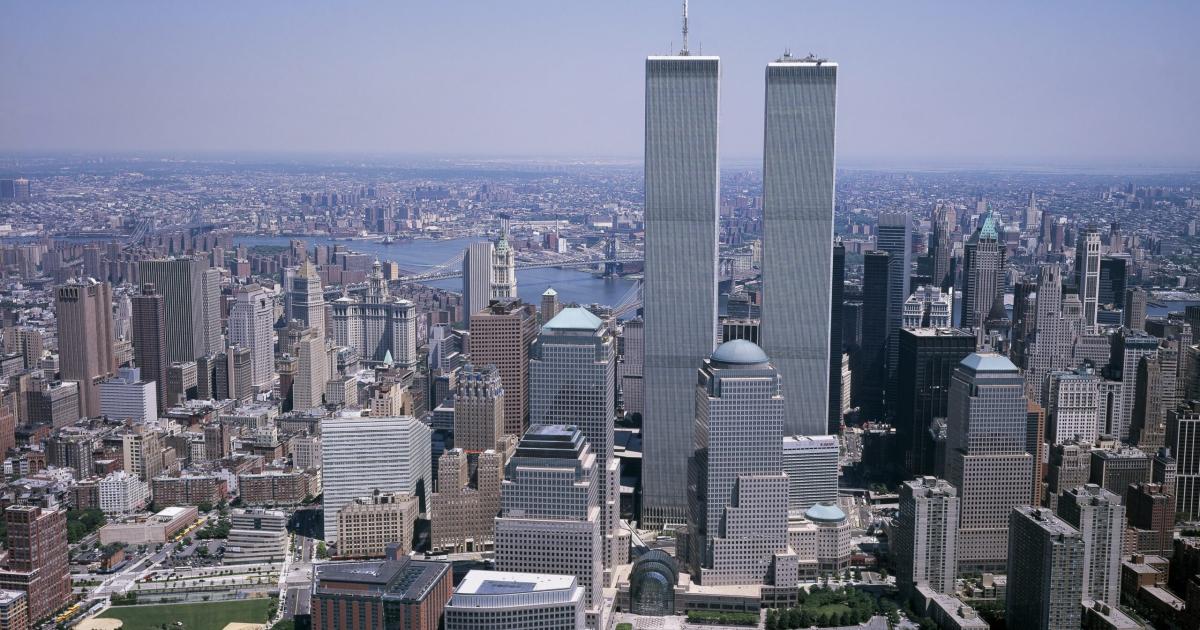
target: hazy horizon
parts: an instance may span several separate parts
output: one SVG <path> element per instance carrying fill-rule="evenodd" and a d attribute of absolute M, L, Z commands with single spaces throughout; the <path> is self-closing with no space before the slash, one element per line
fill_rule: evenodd
<path fill-rule="evenodd" d="M 66 153 L 224 157 L 236 155 L 641 161 L 644 58 L 680 47 L 678 1 L 577 4 L 532 0 L 508 3 L 461 2 L 432 5 L 280 3 L 182 5 L 139 3 L 19 3 L 7 11 L 12 28 L 0 42 L 0 57 L 9 60 L 6 97 L 0 104 L 0 154 Z M 838 160 L 846 168 L 965 168 L 1071 166 L 1106 168 L 1193 168 L 1200 164 L 1200 42 L 1188 31 L 1200 14 L 1195 3 L 1020 2 L 991 5 L 865 2 L 832 6 L 813 2 L 716 3 L 691 2 L 691 49 L 722 56 L 721 161 L 751 165 L 761 158 L 763 67 L 787 48 L 799 57 L 812 52 L 839 63 Z"/>

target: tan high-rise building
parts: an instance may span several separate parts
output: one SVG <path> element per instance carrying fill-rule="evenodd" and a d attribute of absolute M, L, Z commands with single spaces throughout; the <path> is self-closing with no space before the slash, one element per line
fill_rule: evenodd
<path fill-rule="evenodd" d="M 454 398 L 454 430 L 455 446 L 469 452 L 480 452 L 495 448 L 505 429 L 505 392 L 498 369 L 492 365 L 477 367 L 468 364 L 460 371 L 458 389 Z"/>
<path fill-rule="evenodd" d="M 100 415 L 99 382 L 114 375 L 117 367 L 114 350 L 111 286 L 89 278 L 80 282 L 73 282 L 59 287 L 56 293 L 56 309 L 60 370 L 63 379 L 79 383 L 80 409 L 83 415 L 91 417 Z"/>
<path fill-rule="evenodd" d="M 518 301 L 495 302 L 470 317 L 470 352 L 473 363 L 477 365 L 493 365 L 497 367 L 505 394 L 504 407 L 505 434 L 522 435 L 528 425 L 529 407 L 529 355 L 530 347 L 537 333 L 537 313 L 533 305 L 526 305 Z"/>
<path fill-rule="evenodd" d="M 433 495 L 431 510 L 431 528 L 432 548 L 454 552 L 477 552 L 491 548 L 494 540 L 494 519 L 500 508 L 500 491 L 505 457 L 495 450 L 489 450 L 479 453 L 474 488 L 469 482 L 469 455 L 461 449 L 457 448 L 443 452 L 438 462 L 438 492 Z"/>
<path fill-rule="evenodd" d="M 321 329 L 310 327 L 303 332 L 298 343 L 298 365 L 293 388 L 293 410 L 306 410 L 323 405 L 323 395 L 329 376 L 329 360 L 324 337 L 322 336 Z"/>
<path fill-rule="evenodd" d="M 384 557 L 387 545 L 398 542 L 400 554 L 407 555 L 412 549 L 413 534 L 419 511 L 419 502 L 416 496 L 403 493 L 376 493 L 370 496 L 358 498 L 342 507 L 338 513 L 338 535 L 337 552 L 339 557 L 369 558 Z"/>

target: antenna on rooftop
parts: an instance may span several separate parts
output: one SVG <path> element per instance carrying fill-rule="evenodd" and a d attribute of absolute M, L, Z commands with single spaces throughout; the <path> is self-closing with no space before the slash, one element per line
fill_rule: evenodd
<path fill-rule="evenodd" d="M 681 55 L 689 55 L 688 42 L 688 0 L 683 0 L 682 32 L 683 42 L 681 53 Z"/>

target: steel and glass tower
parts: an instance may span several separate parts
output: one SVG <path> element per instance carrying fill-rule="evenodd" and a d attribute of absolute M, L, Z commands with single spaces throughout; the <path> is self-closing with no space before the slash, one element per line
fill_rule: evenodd
<path fill-rule="evenodd" d="M 713 349 L 717 338 L 718 132 L 720 62 L 718 57 L 690 55 L 686 48 L 678 55 L 649 57 L 646 62 L 645 125 L 645 246 L 644 299 L 645 338 L 644 367 L 645 398 L 642 523 L 647 527 L 686 522 L 688 449 L 682 447 L 691 443 L 695 406 L 695 374 Z M 826 380 L 824 359 L 828 344 L 826 325 L 819 340 L 822 382 Z M 827 297 L 829 288 L 827 275 L 822 290 Z M 819 409 L 823 412 L 825 403 L 823 390 Z"/>
<path fill-rule="evenodd" d="M 763 264 L 764 302 L 762 314 L 762 342 L 782 378 L 785 395 L 785 434 L 822 434 L 828 432 L 828 404 L 835 143 L 834 138 L 837 64 L 813 58 L 795 59 L 786 55 L 766 68 L 763 206 Z"/>

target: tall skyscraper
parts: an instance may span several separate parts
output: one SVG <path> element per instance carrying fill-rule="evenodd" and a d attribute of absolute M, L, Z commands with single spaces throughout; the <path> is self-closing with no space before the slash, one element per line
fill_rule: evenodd
<path fill-rule="evenodd" d="M 493 244 L 489 241 L 481 241 L 470 244 L 466 249 L 462 265 L 463 277 L 463 306 L 462 321 L 469 323 L 471 315 L 486 307 L 491 298 Z"/>
<path fill-rule="evenodd" d="M 307 327 L 316 329 L 319 337 L 323 339 L 326 335 L 325 326 L 325 302 L 321 280 L 316 267 L 313 263 L 306 259 L 290 277 L 288 284 L 288 319 L 302 322 Z"/>
<path fill-rule="evenodd" d="M 782 467 L 788 475 L 788 512 L 802 512 L 819 503 L 838 504 L 838 482 L 840 470 L 840 446 L 838 438 L 834 435 L 788 436 L 783 438 Z"/>
<path fill-rule="evenodd" d="M 1110 432 L 1123 442 L 1129 442 L 1130 438 L 1136 395 L 1138 387 L 1138 369 L 1143 357 L 1152 356 L 1158 352 L 1158 339 L 1138 330 L 1123 328 L 1113 335 L 1111 351 L 1107 374 L 1114 380 L 1120 381 L 1121 402 L 1119 412 L 1115 418 L 1114 426 L 1106 427 L 1106 432 Z"/>
<path fill-rule="evenodd" d="M 204 302 L 208 296 L 204 276 L 205 264 L 200 258 L 170 258 L 157 260 L 144 260 L 140 262 L 140 277 L 142 282 L 152 284 L 163 297 L 166 324 L 167 358 L 172 362 L 192 361 L 211 352 L 219 352 L 223 344 L 209 350 L 208 323 L 209 309 Z M 219 317 L 217 323 L 219 332 Z"/>
<path fill-rule="evenodd" d="M 999 217 L 989 210 L 983 217 L 980 226 L 964 245 L 961 320 L 961 325 L 965 328 L 976 329 L 982 327 L 997 296 L 1004 294 L 1004 275 L 1006 259 L 1006 250 L 1001 238 L 1001 227 Z"/>
<path fill-rule="evenodd" d="M 1057 514 L 1079 531 L 1084 541 L 1084 554 L 1082 584 L 1082 598 L 1104 602 L 1116 607 L 1120 602 L 1120 570 L 1123 551 L 1123 535 L 1125 531 L 1125 508 L 1120 497 L 1094 484 L 1074 488 L 1063 493 L 1059 500 Z"/>
<path fill-rule="evenodd" d="M 508 242 L 509 224 L 509 216 L 500 214 L 501 227 L 499 236 L 493 247 L 492 256 L 491 300 L 513 300 L 518 298 L 515 267 L 515 251 Z"/>
<path fill-rule="evenodd" d="M 623 409 L 628 414 L 644 414 L 644 388 L 643 384 L 645 339 L 644 334 L 644 320 L 639 316 L 625 321 L 621 329 L 622 352 L 618 370 Z"/>
<path fill-rule="evenodd" d="M 166 325 L 164 301 L 163 296 L 157 292 L 153 284 L 145 284 L 142 289 L 141 293 L 131 298 L 132 314 L 132 338 L 134 349 L 134 362 L 141 370 L 143 378 L 154 379 L 160 407 L 166 409 L 168 404 L 167 389 L 167 373 L 170 363 L 167 356 Z"/>
<path fill-rule="evenodd" d="M 26 505 L 9 505 L 4 512 L 7 534 L 6 546 L 8 550 L 7 566 L 0 568 L 0 589 L 25 591 L 28 603 L 28 619 L 35 622 L 43 620 L 69 603 L 72 595 L 65 510 Z"/>
<path fill-rule="evenodd" d="M 100 382 L 114 375 L 117 367 L 114 346 L 111 289 L 109 285 L 89 278 L 82 281 L 74 281 L 57 288 L 55 306 L 61 375 L 64 380 L 78 382 L 81 414 L 90 417 L 100 416 L 101 410 L 98 386 Z"/>
<path fill-rule="evenodd" d="M 1088 227 L 1079 234 L 1076 247 L 1075 276 L 1075 284 L 1083 302 L 1084 325 L 1089 332 L 1096 329 L 1099 295 L 1100 273 L 1100 256 L 1101 244 L 1099 232 L 1095 227 Z"/>
<path fill-rule="evenodd" d="M 844 355 L 843 326 L 843 318 L 842 309 L 844 298 L 845 270 L 845 247 L 839 238 L 834 242 L 831 287 L 831 298 L 829 368 L 829 392 L 827 434 L 839 434 L 842 418 L 842 364 Z"/>
<path fill-rule="evenodd" d="M 323 396 L 327 382 L 330 378 L 329 369 L 329 355 L 324 338 L 320 336 L 320 330 L 315 328 L 306 328 L 302 334 L 298 343 L 298 366 L 293 386 L 294 410 L 306 410 L 323 405 Z"/>
<path fill-rule="evenodd" d="M 437 491 L 431 499 L 430 535 L 432 548 L 458 553 L 485 550 L 493 545 L 495 519 L 500 507 L 500 490 L 505 454 L 494 450 L 483 451 L 474 457 L 475 467 L 474 483 L 471 484 L 471 456 L 459 448 L 444 451 L 438 460 L 437 475 Z"/>
<path fill-rule="evenodd" d="M 1189 519 L 1200 518 L 1200 405 L 1193 403 L 1192 409 L 1179 409 L 1168 412 L 1166 443 L 1176 460 L 1175 490 L 1177 499 L 1177 511 Z"/>
<path fill-rule="evenodd" d="M 614 455 L 614 425 L 616 394 L 616 338 L 601 319 L 582 307 L 565 308 L 543 326 L 531 352 L 530 371 L 530 422 L 532 426 L 573 424 L 583 433 L 596 457 L 601 509 L 601 526 L 604 543 L 604 567 L 610 570 L 629 554 L 623 548 L 628 543 L 619 539 L 620 497 L 620 463 Z"/>
<path fill-rule="evenodd" d="M 815 411 L 829 408 L 828 384 L 830 336 L 835 137 L 837 64 L 823 60 L 793 58 L 789 54 L 767 65 L 763 178 L 763 279 L 765 296 L 762 313 L 762 342 L 783 380 L 786 411 L 785 434 L 823 434 L 829 427 L 828 413 L 817 416 Z"/>
<path fill-rule="evenodd" d="M 939 204 L 934 210 L 931 223 L 933 228 L 930 244 L 930 255 L 933 260 L 933 285 L 945 291 L 953 285 L 953 279 L 951 275 L 951 259 L 953 251 L 953 243 L 951 239 L 952 230 L 948 218 L 949 209 Z"/>
<path fill-rule="evenodd" d="M 475 366 L 469 363 L 460 370 L 458 378 L 458 387 L 454 397 L 454 440 L 456 448 L 471 452 L 480 452 L 496 448 L 504 431 L 504 402 L 505 394 L 499 372 L 494 366 Z"/>
<path fill-rule="evenodd" d="M 1051 630 L 1080 627 L 1084 569 L 1085 543 L 1079 532 L 1048 510 L 1020 505 L 1011 511 L 1008 535 L 1008 586 L 1005 620 L 1013 628 Z"/>
<path fill-rule="evenodd" d="M 888 342 L 886 363 L 888 383 L 890 384 L 895 375 L 898 359 L 898 334 L 903 325 L 903 310 L 910 291 L 912 237 L 910 213 L 905 212 L 884 212 L 879 215 L 877 230 L 877 249 L 887 252 L 893 261 L 889 268 L 887 327 Z"/>
<path fill-rule="evenodd" d="M 900 463 L 909 475 L 929 475 L 936 469 L 934 430 L 935 419 L 947 418 L 948 412 L 948 398 L 952 377 L 960 362 L 975 351 L 975 337 L 968 332 L 958 329 L 920 328 L 900 331 L 898 380 L 894 398 L 894 422 L 897 446 L 900 450 Z"/>
<path fill-rule="evenodd" d="M 1125 327 L 1137 331 L 1143 331 L 1145 327 L 1146 312 L 1148 299 L 1148 295 L 1146 291 L 1140 287 L 1127 288 L 1125 292 L 1124 303 L 1123 318 L 1122 322 Z"/>
<path fill-rule="evenodd" d="M 1101 378 L 1089 364 L 1073 370 L 1057 370 L 1049 373 L 1045 381 L 1045 391 L 1042 397 L 1046 404 L 1047 422 L 1046 440 L 1049 444 L 1054 445 L 1076 440 L 1090 443 L 1096 440 L 1100 432 L 1100 386 Z"/>
<path fill-rule="evenodd" d="M 417 496 L 422 511 L 426 509 L 426 500 L 432 489 L 431 433 L 427 425 L 411 417 L 364 417 L 357 413 L 345 412 L 321 420 L 322 452 L 322 488 L 324 495 L 324 534 L 327 541 L 336 542 L 338 533 L 338 514 L 341 508 L 360 497 L 372 495 L 376 490 L 385 493 L 402 493 Z"/>
<path fill-rule="evenodd" d="M 417 364 L 416 306 L 410 301 L 391 295 L 379 261 L 374 261 L 365 295 L 357 300 L 345 296 L 334 300 L 331 305 L 332 336 L 336 344 L 354 348 L 362 360 L 374 364 L 390 363 L 406 369 L 414 369 Z"/>
<path fill-rule="evenodd" d="M 225 347 L 225 341 L 222 332 L 220 270 L 212 268 L 207 268 L 206 258 L 196 257 L 192 263 L 200 268 L 200 299 L 199 303 L 200 315 L 199 326 L 202 332 L 202 349 L 204 354 L 211 354 L 219 352 Z"/>
<path fill-rule="evenodd" d="M 274 376 L 274 307 L 270 295 L 261 286 L 254 284 L 238 289 L 229 317 L 229 340 L 231 344 L 248 348 L 251 354 L 251 384 L 256 388 L 269 388 Z"/>
<path fill-rule="evenodd" d="M 888 342 L 887 315 L 889 311 L 891 266 L 898 263 L 886 252 L 872 251 L 864 255 L 864 263 L 861 342 L 854 360 L 853 384 L 855 404 L 860 407 L 861 415 L 866 419 L 881 419 L 883 412 L 883 391 L 886 374 L 885 367 Z"/>
<path fill-rule="evenodd" d="M 1026 390 L 1029 397 L 1045 407 L 1048 403 L 1044 400 L 1046 375 L 1052 371 L 1076 368 L 1073 358 L 1075 342 L 1082 330 L 1082 319 L 1065 312 L 1062 290 L 1062 270 L 1057 264 L 1051 264 L 1040 267 L 1037 286 L 1035 311 L 1031 327 L 1027 323 L 1024 358 Z"/>
<path fill-rule="evenodd" d="M 520 436 L 528 425 L 529 407 L 529 350 L 537 332 L 537 314 L 534 306 L 524 304 L 519 301 L 497 301 L 472 315 L 470 321 L 470 359 L 477 365 L 495 365 L 499 371 L 504 391 L 504 411 L 505 433 Z"/>
<path fill-rule="evenodd" d="M 711 353 L 718 337 L 717 313 L 718 237 L 718 134 L 720 58 L 692 55 L 686 50 L 677 55 L 649 57 L 646 62 L 645 112 L 645 230 L 644 317 L 645 321 L 644 386 L 645 390 L 642 524 L 648 528 L 687 521 L 687 454 L 678 447 L 690 444 L 695 409 L 695 370 Z"/>
<path fill-rule="evenodd" d="M 953 374 L 949 393 L 945 468 L 947 480 L 958 489 L 961 504 L 958 546 L 959 572 L 1003 571 L 1007 557 L 1004 543 L 1009 514 L 1014 506 L 1029 504 L 1032 484 L 1033 462 L 1027 450 L 1027 404 L 1021 372 L 1006 357 L 992 353 L 974 353 L 964 359 Z"/>
<path fill-rule="evenodd" d="M 539 311 L 539 320 L 543 325 L 555 317 L 562 308 L 558 300 L 558 294 L 552 287 L 548 287 L 542 294 L 541 303 Z"/>
<path fill-rule="evenodd" d="M 530 428 L 521 439 L 513 456 L 507 464 L 501 491 L 501 511 L 495 522 L 495 555 L 497 570 L 506 571 L 550 573 L 574 575 L 585 592 L 585 605 L 589 619 L 588 627 L 596 628 L 603 602 L 602 552 L 603 546 L 597 458 L 582 432 L 573 426 L 537 425 Z"/>
<path fill-rule="evenodd" d="M 734 340 L 720 345 L 700 369 L 697 386 L 694 449 L 689 485 L 690 511 L 687 540 L 687 557 L 693 575 L 699 575 L 702 584 L 761 583 L 765 578 L 773 555 L 783 547 L 766 531 L 738 529 L 730 514 L 758 505 L 763 498 L 744 494 L 750 487 L 769 490 L 771 482 L 760 476 L 782 475 L 782 446 L 785 411 L 782 380 L 762 349 L 746 340 Z M 786 481 L 785 477 L 781 495 L 773 498 L 778 503 L 780 526 L 787 522 Z M 749 540 L 759 534 L 757 544 Z M 759 521 L 759 528 L 769 522 Z"/>
<path fill-rule="evenodd" d="M 907 592 L 920 586 L 926 586 L 938 593 L 954 594 L 957 571 L 957 533 L 960 507 L 956 489 L 944 480 L 926 476 L 901 484 L 899 511 L 896 521 L 895 556 L 898 566 L 897 580 L 900 587 Z"/>
<path fill-rule="evenodd" d="M 1127 267 L 1127 256 L 1103 256 L 1100 261 L 1099 282 L 1099 295 L 1098 300 L 1100 304 L 1112 306 L 1119 306 L 1123 305 L 1126 287 Z"/>

